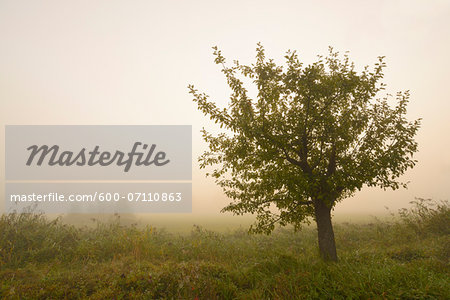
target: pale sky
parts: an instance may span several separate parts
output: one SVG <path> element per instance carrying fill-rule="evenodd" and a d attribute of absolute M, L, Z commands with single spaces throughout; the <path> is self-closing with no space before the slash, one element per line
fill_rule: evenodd
<path fill-rule="evenodd" d="M 193 213 L 214 213 L 229 202 L 211 178 L 205 178 L 205 171 L 198 169 L 197 158 L 206 147 L 199 132 L 202 127 L 215 128 L 197 109 L 186 89 L 190 82 L 223 106 L 228 102 L 229 91 L 218 66 L 214 65 L 211 47 L 217 45 L 229 61 L 237 59 L 246 64 L 253 63 L 257 41 L 265 46 L 268 55 L 281 64 L 286 49 L 297 50 L 302 61 L 310 64 L 318 54 L 326 54 L 329 45 L 342 52 L 350 50 L 350 56 L 359 67 L 376 62 L 377 56 L 385 55 L 387 64 L 385 81 L 389 93 L 410 89 L 409 119 L 424 118 L 417 139 L 419 143 L 418 165 L 402 178 L 411 181 L 408 190 L 388 191 L 367 188 L 337 206 L 336 213 L 379 213 L 387 206 L 393 210 L 406 206 L 415 197 L 450 199 L 450 87 L 448 74 L 450 67 L 450 1 L 359 1 L 85 1 L 0 1 L 0 126 L 21 124 L 193 124 Z M 0 132 L 1 181 L 4 182 L 4 129 Z"/>

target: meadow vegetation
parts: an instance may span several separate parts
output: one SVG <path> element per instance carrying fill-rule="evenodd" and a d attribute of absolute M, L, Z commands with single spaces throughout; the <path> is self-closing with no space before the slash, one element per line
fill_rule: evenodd
<path fill-rule="evenodd" d="M 450 245 L 450 208 L 448 203 L 417 199 L 411 209 L 402 210 L 390 221 L 374 221 L 368 224 L 339 223 L 334 225 L 340 262 L 325 262 L 320 258 L 317 248 L 317 233 L 312 226 L 297 232 L 289 228 L 279 228 L 270 235 L 250 235 L 243 229 L 221 233 L 194 226 L 189 234 L 177 234 L 149 226 L 143 228 L 122 225 L 119 218 L 110 223 L 97 222 L 95 226 L 78 227 L 62 223 L 59 219 L 51 220 L 42 215 L 32 213 L 3 215 L 0 220 L 0 298 L 13 299 L 55 299 L 60 298 L 125 299 L 367 299 L 446 299 L 450 294 L 449 269 Z"/>

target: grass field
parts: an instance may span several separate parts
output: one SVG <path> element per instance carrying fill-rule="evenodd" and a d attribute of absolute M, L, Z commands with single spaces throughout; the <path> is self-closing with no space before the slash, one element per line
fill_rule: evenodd
<path fill-rule="evenodd" d="M 0 222 L 0 298 L 15 299 L 56 299 L 60 298 L 123 299 L 450 299 L 449 267 L 450 247 L 450 209 L 448 203 L 433 203 L 418 199 L 413 209 L 400 212 L 397 218 L 390 221 L 374 221 L 370 224 L 338 222 L 334 227 L 340 259 L 338 263 L 325 263 L 319 260 L 315 228 L 310 226 L 297 233 L 289 229 L 278 229 L 271 235 L 248 235 L 244 228 L 223 232 L 207 230 L 195 225 L 186 233 L 174 233 L 150 226 L 142 227 L 121 224 L 119 217 L 111 222 L 95 222 L 95 226 L 81 227 L 70 225 L 35 214 L 11 214 L 2 216 Z"/>

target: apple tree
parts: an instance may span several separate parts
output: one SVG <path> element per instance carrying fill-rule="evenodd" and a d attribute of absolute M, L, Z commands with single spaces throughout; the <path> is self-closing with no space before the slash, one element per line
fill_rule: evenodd
<path fill-rule="evenodd" d="M 371 69 L 367 66 L 358 72 L 347 54 L 341 55 L 331 49 L 326 57 L 319 56 L 315 62 L 306 66 L 300 61 L 295 51 L 288 51 L 285 56 L 285 65 L 279 66 L 271 59 L 266 58 L 264 48 L 258 43 L 255 64 L 243 65 L 236 61 L 228 66 L 220 50 L 214 46 L 215 63 L 220 65 L 231 91 L 228 107 L 220 108 L 205 94 L 200 92 L 190 84 L 189 89 L 200 111 L 224 128 L 222 133 L 213 135 L 203 129 L 203 137 L 210 147 L 199 159 L 201 167 L 214 166 L 211 175 L 233 201 L 222 210 L 241 215 L 247 213 L 256 214 L 257 218 L 249 231 L 259 233 L 270 233 L 277 223 L 283 226 L 291 224 L 297 229 L 311 218 L 317 223 L 319 251 L 322 259 L 336 261 L 337 257 L 331 214 L 335 204 L 349 197 L 366 186 L 396 189 L 407 186 L 397 178 L 416 164 L 413 155 L 419 147 L 414 138 L 420 126 L 420 120 L 409 121 L 406 117 L 409 92 L 400 92 L 395 96 L 377 97 L 386 85 L 381 82 L 385 65 L 383 56 Z M 251 96 L 246 84 L 254 84 L 257 92 Z M 394 105 L 389 104 L 390 100 L 396 100 Z"/>

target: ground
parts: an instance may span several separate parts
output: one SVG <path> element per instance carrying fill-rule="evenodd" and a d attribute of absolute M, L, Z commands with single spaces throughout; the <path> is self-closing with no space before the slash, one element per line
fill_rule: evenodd
<path fill-rule="evenodd" d="M 418 200 L 414 209 L 402 211 L 398 217 L 389 221 L 375 221 L 365 224 L 342 223 L 334 224 L 339 258 L 339 263 L 324 263 L 318 256 L 316 233 L 313 225 L 295 233 L 291 228 L 278 229 L 271 235 L 248 235 L 244 228 L 226 232 L 210 231 L 195 225 L 189 233 L 172 233 L 150 226 L 144 228 L 121 224 L 120 219 L 106 223 L 94 221 L 95 226 L 77 227 L 35 214 L 6 214 L 0 220 L 0 298 L 13 299 L 75 299 L 79 298 L 108 299 L 353 299 L 448 299 L 450 292 L 449 274 L 450 238 L 450 215 L 448 203 L 433 206 Z"/>

